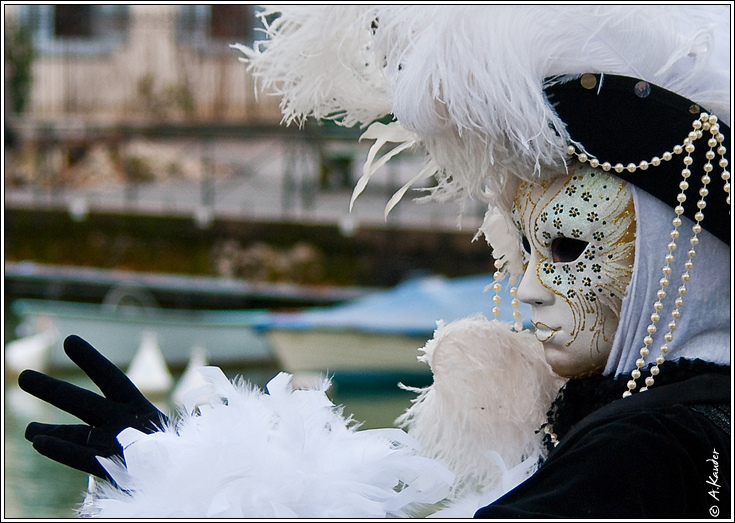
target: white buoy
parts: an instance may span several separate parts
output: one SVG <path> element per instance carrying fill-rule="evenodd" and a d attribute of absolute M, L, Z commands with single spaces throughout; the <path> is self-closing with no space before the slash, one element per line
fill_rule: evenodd
<path fill-rule="evenodd" d="M 17 375 L 24 370 L 29 369 L 35 370 L 41 372 L 45 371 L 48 361 L 50 349 L 59 338 L 59 333 L 54 324 L 50 320 L 43 323 L 43 330 L 35 334 L 31 335 L 12 341 L 5 345 L 4 352 L 6 373 L 13 375 Z"/>
<path fill-rule="evenodd" d="M 141 344 L 128 369 L 127 375 L 136 386 L 145 394 L 166 394 L 170 389 L 173 382 L 173 378 L 163 356 L 157 341 L 157 336 L 156 332 L 146 331 L 142 335 L 142 339 Z"/>
<path fill-rule="evenodd" d="M 202 386 L 206 385 L 207 383 L 203 376 L 195 369 L 208 365 L 208 361 L 206 351 L 203 347 L 196 346 L 192 348 L 190 358 L 186 368 L 172 394 L 171 398 L 174 403 L 179 406 L 184 406 L 184 395 L 188 392 Z"/>

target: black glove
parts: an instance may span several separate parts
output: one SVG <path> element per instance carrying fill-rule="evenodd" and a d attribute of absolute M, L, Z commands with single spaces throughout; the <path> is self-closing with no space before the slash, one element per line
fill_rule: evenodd
<path fill-rule="evenodd" d="M 108 480 L 113 480 L 97 460 L 97 456 L 123 458 L 122 448 L 116 439 L 118 434 L 126 428 L 131 427 L 146 433 L 157 432 L 169 419 L 146 399 L 125 374 L 79 336 L 68 336 L 64 342 L 64 349 L 67 355 L 99 388 L 105 397 L 71 384 L 32 370 L 24 370 L 17 379 L 21 389 L 80 419 L 88 425 L 57 425 L 32 422 L 26 428 L 25 436 L 39 453 L 65 465 Z"/>

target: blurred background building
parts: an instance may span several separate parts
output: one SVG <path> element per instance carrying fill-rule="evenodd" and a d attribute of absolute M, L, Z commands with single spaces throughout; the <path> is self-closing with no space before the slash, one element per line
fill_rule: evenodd
<path fill-rule="evenodd" d="M 246 4 L 187 5 L 5 4 L 5 200 L 6 262 L 32 261 L 49 264 L 111 268 L 340 285 L 392 285 L 415 271 L 441 272 L 454 277 L 490 269 L 487 246 L 471 241 L 484 209 L 480 205 L 466 213 L 460 229 L 455 205 L 414 204 L 408 194 L 386 219 L 382 213 L 389 196 L 415 174 L 423 159 L 410 152 L 379 175 L 349 213 L 349 198 L 369 146 L 358 141 L 361 129 L 345 129 L 326 122 L 312 122 L 301 128 L 282 126 L 277 97 L 256 94 L 254 81 L 230 43 L 251 44 L 258 36 L 257 6 Z"/>

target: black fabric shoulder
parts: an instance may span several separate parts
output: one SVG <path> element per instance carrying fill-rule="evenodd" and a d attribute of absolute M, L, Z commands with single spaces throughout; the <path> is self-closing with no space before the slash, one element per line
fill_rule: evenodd
<path fill-rule="evenodd" d="M 684 403 L 692 399 L 701 400 L 720 399 L 723 394 L 719 391 L 700 394 L 684 392 L 684 401 L 665 400 L 654 395 L 634 401 L 616 402 L 588 417 L 571 431 L 534 475 L 515 489 L 475 515 L 486 518 L 618 518 L 631 519 L 654 518 L 658 519 L 675 518 L 700 519 L 708 517 L 716 512 L 725 518 L 730 516 L 730 477 L 731 469 L 730 438 L 700 414 L 692 410 Z M 729 378 L 710 374 L 688 384 L 694 388 L 712 385 L 719 389 Z"/>
<path fill-rule="evenodd" d="M 596 375 L 586 378 L 569 380 L 560 390 L 547 415 L 547 424 L 559 439 L 563 439 L 574 426 L 587 416 L 612 403 L 623 399 L 622 394 L 627 388 L 628 376 L 620 376 L 613 378 L 609 376 Z M 675 383 L 680 383 L 697 376 L 710 375 L 726 376 L 729 387 L 730 367 L 699 360 L 680 360 L 666 362 L 661 368 L 661 373 L 657 376 L 655 386 L 640 396 L 651 393 L 658 397 L 662 388 Z M 544 439 L 544 443 L 550 452 L 554 448 L 548 435 Z M 641 382 L 650 374 L 650 367 L 643 370 Z M 630 400 L 640 395 L 637 393 L 625 400 Z M 729 403 L 729 389 L 728 387 L 726 403 Z M 689 404 L 703 403 L 701 399 Z M 711 399 L 708 403 L 718 403 Z"/>

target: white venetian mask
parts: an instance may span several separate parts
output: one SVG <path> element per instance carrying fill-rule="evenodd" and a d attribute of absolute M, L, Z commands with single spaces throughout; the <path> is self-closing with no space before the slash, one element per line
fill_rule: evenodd
<path fill-rule="evenodd" d="M 589 168 L 582 168 L 570 175 L 538 184 L 522 183 L 516 196 L 513 214 L 516 225 L 521 233 L 524 250 L 524 275 L 517 294 L 518 299 L 531 305 L 537 338 L 544 344 L 547 360 L 557 374 L 568 377 L 581 376 L 599 371 L 604 367 L 612 345 L 623 298 L 632 273 L 634 255 L 635 215 L 632 193 L 625 182 L 607 173 Z"/>

